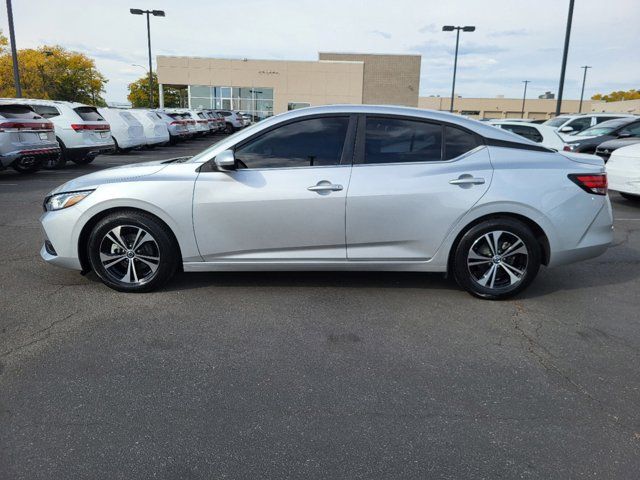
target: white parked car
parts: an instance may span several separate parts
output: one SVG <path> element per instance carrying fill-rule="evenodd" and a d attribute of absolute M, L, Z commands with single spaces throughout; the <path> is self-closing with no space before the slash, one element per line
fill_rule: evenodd
<path fill-rule="evenodd" d="M 187 121 L 183 119 L 177 119 L 172 117 L 162 110 L 155 110 L 154 112 L 160 121 L 164 122 L 168 130 L 170 141 L 169 139 L 170 144 L 175 144 L 179 141 L 186 140 L 190 135 L 187 124 Z"/>
<path fill-rule="evenodd" d="M 640 200 L 640 142 L 632 145 L 627 146 L 614 150 L 609 159 L 606 165 L 611 190 L 618 191 L 624 198 L 635 200 Z"/>
<path fill-rule="evenodd" d="M 565 141 L 571 140 L 571 136 L 577 133 L 600 123 L 617 118 L 629 117 L 633 117 L 633 115 L 621 113 L 595 113 L 591 114 L 561 115 L 548 120 L 542 124 L 555 129 L 556 129 L 561 138 Z"/>
<path fill-rule="evenodd" d="M 244 117 L 238 112 L 229 110 L 223 110 L 219 109 L 214 111 L 220 113 L 224 117 L 225 121 L 225 133 L 232 133 L 237 130 L 244 128 L 246 126 Z"/>
<path fill-rule="evenodd" d="M 156 115 L 156 113 L 148 109 L 131 109 L 129 111 L 143 126 L 147 146 L 152 147 L 168 143 L 170 139 L 167 124 Z"/>
<path fill-rule="evenodd" d="M 531 123 L 519 120 L 490 120 L 489 123 L 494 126 L 504 129 L 547 147 L 559 151 L 564 149 L 564 142 L 553 128 L 541 124 Z"/>
<path fill-rule="evenodd" d="M 200 136 L 205 135 L 210 133 L 209 119 L 205 118 L 204 114 L 200 111 L 191 109 L 167 109 L 166 112 L 171 113 L 177 113 L 182 115 L 183 117 L 192 121 L 190 124 L 195 126 L 195 135 Z"/>
<path fill-rule="evenodd" d="M 154 289 L 170 279 L 176 271 L 319 270 L 370 270 L 448 272 L 465 289 L 479 297 L 497 299 L 515 295 L 532 282 L 541 265 L 556 266 L 602 255 L 614 237 L 604 162 L 596 156 L 553 151 L 519 136 L 482 123 L 442 112 L 391 106 L 337 105 L 294 110 L 262 121 L 220 141 L 198 155 L 108 169 L 71 180 L 50 192 L 44 202 L 46 213 L 40 218 L 46 238 L 40 255 L 49 263 L 84 271 L 93 270 L 106 285 L 119 291 L 138 292 Z"/>
<path fill-rule="evenodd" d="M 143 126 L 128 110 L 104 107 L 97 110 L 109 123 L 111 127 L 111 131 L 117 151 L 122 152 L 126 152 L 139 147 L 146 145 L 146 139 Z"/>
<path fill-rule="evenodd" d="M 55 137 L 53 124 L 36 113 L 30 106 L 21 104 L 0 103 L 0 170 L 10 167 L 21 173 L 31 173 L 40 169 L 44 161 L 51 159 L 56 160 L 60 155 L 60 149 Z"/>
<path fill-rule="evenodd" d="M 28 105 L 37 113 L 44 118 L 49 119 L 54 125 L 56 139 L 61 149 L 62 154 L 56 158 L 52 157 L 44 161 L 43 168 L 62 168 L 68 160 L 78 164 L 87 164 L 93 161 L 98 154 L 114 151 L 114 146 L 109 125 L 93 106 L 70 102 L 20 98 L 22 99 L 0 99 L 1 103 L 16 103 Z"/>

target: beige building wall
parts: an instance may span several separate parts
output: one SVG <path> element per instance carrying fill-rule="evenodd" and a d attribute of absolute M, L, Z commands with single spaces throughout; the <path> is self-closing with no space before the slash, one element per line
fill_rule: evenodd
<path fill-rule="evenodd" d="M 594 112 L 626 113 L 635 114 L 640 114 L 640 98 L 635 100 L 631 100 L 612 102 L 592 101 L 591 106 L 591 111 Z"/>
<path fill-rule="evenodd" d="M 421 55 L 360 54 L 356 53 L 343 53 L 319 52 L 319 60 L 344 61 L 356 61 L 364 63 L 364 77 L 362 103 L 367 104 L 386 104 L 418 107 L 418 102 L 421 60 Z"/>
<path fill-rule="evenodd" d="M 351 61 L 290 61 L 225 59 L 167 56 L 157 56 L 157 71 L 159 83 L 167 85 L 191 85 L 274 88 L 274 114 L 286 112 L 289 102 L 304 102 L 314 105 L 345 103 L 362 104 L 364 63 Z"/>
<path fill-rule="evenodd" d="M 497 98 L 456 98 L 454 102 L 454 113 L 464 114 L 472 118 L 522 118 L 522 99 L 495 97 Z M 526 99 L 524 118 L 535 119 L 547 119 L 555 116 L 556 99 Z M 419 97 L 419 108 L 448 111 L 450 104 L 450 97 Z M 563 100 L 561 113 L 578 113 L 579 100 Z M 591 100 L 584 100 L 582 106 L 582 112 L 591 112 Z"/>

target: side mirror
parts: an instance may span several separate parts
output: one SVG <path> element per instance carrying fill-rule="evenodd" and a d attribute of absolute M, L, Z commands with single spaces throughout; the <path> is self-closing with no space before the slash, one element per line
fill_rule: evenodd
<path fill-rule="evenodd" d="M 231 170 L 235 169 L 236 161 L 235 162 L 234 152 L 231 150 L 224 150 L 215 157 L 214 161 L 217 168 L 221 170 Z"/>
<path fill-rule="evenodd" d="M 565 126 L 559 129 L 560 132 L 565 133 L 573 132 L 574 131 L 573 127 L 569 126 Z"/>
<path fill-rule="evenodd" d="M 622 131 L 618 134 L 618 138 L 627 138 L 632 136 L 632 133 L 628 131 Z"/>

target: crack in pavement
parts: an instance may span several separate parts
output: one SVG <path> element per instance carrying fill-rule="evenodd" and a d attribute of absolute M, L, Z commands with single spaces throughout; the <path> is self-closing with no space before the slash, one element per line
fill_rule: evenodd
<path fill-rule="evenodd" d="M 61 323 L 66 321 L 77 314 L 79 311 L 78 309 L 62 318 L 54 321 L 48 326 L 28 336 L 33 340 L 26 343 L 13 348 L 0 354 L 0 358 L 5 358 L 23 349 L 40 342 L 45 340 L 51 336 L 53 327 Z M 33 338 L 35 337 L 44 333 L 44 336 Z"/>

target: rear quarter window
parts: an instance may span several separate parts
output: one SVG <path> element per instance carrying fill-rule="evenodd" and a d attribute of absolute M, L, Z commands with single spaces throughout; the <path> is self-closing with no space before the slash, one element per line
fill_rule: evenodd
<path fill-rule="evenodd" d="M 444 131 L 444 147 L 444 160 L 448 160 L 453 159 L 466 153 L 483 144 L 481 137 L 476 134 L 451 126 L 445 126 Z"/>
<path fill-rule="evenodd" d="M 87 121 L 104 121 L 104 119 L 98 112 L 94 107 L 78 107 L 73 110 L 79 115 L 82 120 Z"/>

